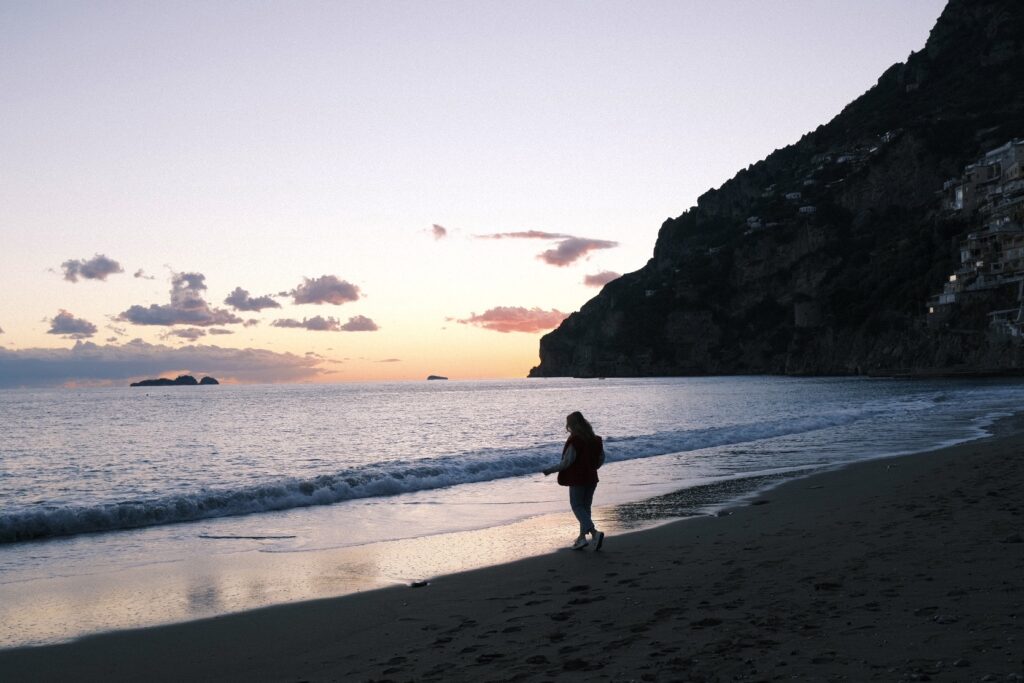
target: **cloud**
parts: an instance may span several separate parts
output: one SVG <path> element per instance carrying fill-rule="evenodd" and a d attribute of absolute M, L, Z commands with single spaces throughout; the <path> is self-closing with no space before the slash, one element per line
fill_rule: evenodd
<path fill-rule="evenodd" d="M 574 236 L 559 233 L 555 233 L 533 230 L 525 231 L 498 233 L 479 235 L 475 236 L 479 239 L 491 239 L 495 240 L 506 239 L 535 239 L 552 240 L 572 238 Z"/>
<path fill-rule="evenodd" d="M 64 274 L 64 279 L 71 282 L 78 282 L 79 278 L 105 281 L 109 275 L 124 272 L 123 267 L 116 261 L 104 255 L 96 254 L 92 259 L 86 260 L 79 259 L 66 261 L 61 264 Z"/>
<path fill-rule="evenodd" d="M 395 358 L 386 358 L 388 359 L 383 359 L 374 361 L 374 362 L 379 363 L 393 363 L 402 362 L 401 359 Z"/>
<path fill-rule="evenodd" d="M 301 321 L 294 319 L 278 319 L 272 322 L 270 326 L 282 328 L 293 328 L 304 329 L 312 331 L 340 331 L 340 321 L 333 317 L 329 317 L 325 318 L 319 315 L 312 318 L 305 318 Z"/>
<path fill-rule="evenodd" d="M 533 230 L 516 232 L 496 233 L 476 236 L 477 238 L 497 240 L 506 239 L 536 239 L 554 241 L 556 246 L 539 254 L 537 258 L 551 265 L 562 267 L 570 265 L 590 252 L 595 250 L 613 248 L 618 246 L 618 242 Z"/>
<path fill-rule="evenodd" d="M 0 328 L 0 334 L 3 334 L 4 332 L 3 328 L 1 326 Z"/>
<path fill-rule="evenodd" d="M 119 337 L 128 336 L 125 328 L 116 326 L 112 324 L 107 324 L 104 328 L 109 330 Z"/>
<path fill-rule="evenodd" d="M 75 318 L 72 314 L 65 310 L 61 309 L 57 315 L 51 321 L 51 326 L 47 333 L 57 335 L 61 335 L 66 338 L 79 340 L 91 337 L 97 332 L 97 326 L 83 319 Z"/>
<path fill-rule="evenodd" d="M 337 319 L 333 317 L 325 318 L 319 315 L 312 318 L 305 318 L 301 321 L 293 319 L 279 319 L 272 322 L 271 326 L 283 328 L 295 328 L 313 331 L 375 331 L 379 328 L 372 320 L 363 316 L 355 316 L 350 318 L 348 322 L 343 324 Z"/>
<path fill-rule="evenodd" d="M 234 291 L 224 300 L 224 303 L 231 306 L 236 310 L 241 311 L 260 311 L 266 308 L 279 308 L 282 306 L 269 295 L 254 298 L 249 295 L 249 292 L 237 286 Z"/>
<path fill-rule="evenodd" d="M 202 292 L 207 289 L 204 275 L 197 273 L 175 273 L 172 277 L 172 288 L 170 292 L 171 304 L 163 305 L 152 304 L 148 307 L 134 305 L 117 316 L 117 320 L 128 322 L 139 325 L 155 325 L 170 326 L 180 324 L 200 326 L 222 325 L 242 322 L 242 319 L 225 309 L 211 308 L 204 298 Z"/>
<path fill-rule="evenodd" d="M 193 328 L 188 328 L 169 331 L 162 335 L 161 334 L 161 339 L 167 339 L 171 337 L 178 337 L 193 342 L 206 335 L 206 331 L 199 328 L 191 327 Z"/>
<path fill-rule="evenodd" d="M 586 255 L 591 251 L 616 247 L 619 243 L 612 241 L 572 237 L 558 242 L 555 248 L 545 251 L 536 257 L 551 265 L 562 267 L 567 266 Z"/>
<path fill-rule="evenodd" d="M 332 359 L 312 351 L 308 351 L 304 354 L 308 357 L 315 358 L 324 363 L 337 364 L 344 364 L 343 361 Z"/>
<path fill-rule="evenodd" d="M 257 319 L 251 318 L 244 321 L 243 326 L 247 328 L 259 325 L 260 321 Z"/>
<path fill-rule="evenodd" d="M 326 275 L 315 279 L 303 278 L 303 283 L 285 295 L 292 296 L 295 304 L 317 304 L 328 303 L 337 305 L 358 300 L 360 296 L 360 291 L 358 287 L 332 275 Z"/>
<path fill-rule="evenodd" d="M 602 271 L 597 273 L 585 275 L 583 282 L 584 285 L 592 287 L 602 287 L 610 281 L 620 278 L 621 274 L 611 271 Z"/>
<path fill-rule="evenodd" d="M 446 237 L 448 233 L 446 228 L 442 226 L 437 224 L 432 224 L 432 234 L 435 240 L 440 240 Z"/>
<path fill-rule="evenodd" d="M 529 309 L 522 307 L 496 307 L 486 311 L 482 314 L 473 314 L 468 318 L 455 320 L 459 323 L 478 326 L 486 329 L 504 333 L 516 331 L 521 332 L 535 332 L 552 329 L 560 324 L 566 318 L 568 314 L 555 310 L 545 311 L 536 307 Z"/>
<path fill-rule="evenodd" d="M 208 330 L 208 334 L 213 335 L 227 335 L 234 334 L 234 331 L 226 329 L 220 328 L 211 328 Z"/>
<path fill-rule="evenodd" d="M 133 275 L 134 278 L 138 278 L 150 280 L 154 280 L 157 278 L 154 276 L 146 275 L 143 269 L 139 268 Z"/>
<path fill-rule="evenodd" d="M 36 386 L 58 386 L 72 382 L 127 382 L 136 379 L 159 376 L 165 373 L 211 375 L 223 380 L 251 383 L 293 382 L 313 379 L 325 372 L 317 367 L 318 359 L 259 349 L 232 349 L 206 345 L 190 345 L 178 348 L 151 344 L 136 339 L 119 346 L 101 345 L 78 341 L 71 349 L 43 349 L 39 348 L 16 350 L 0 349 L 0 387 Z"/>
<path fill-rule="evenodd" d="M 380 328 L 371 318 L 360 315 L 349 318 L 348 322 L 341 326 L 341 330 L 350 332 L 367 331 L 376 331 Z"/>

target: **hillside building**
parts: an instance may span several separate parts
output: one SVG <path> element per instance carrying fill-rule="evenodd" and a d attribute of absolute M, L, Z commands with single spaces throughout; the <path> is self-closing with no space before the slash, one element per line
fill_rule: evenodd
<path fill-rule="evenodd" d="M 928 322 L 930 326 L 939 326 L 948 318 L 954 307 L 975 294 L 1013 285 L 1017 285 L 1019 308 L 989 312 L 992 329 L 1016 337 L 1024 337 L 1024 217 L 1024 139 L 1014 139 L 992 150 L 965 168 L 961 178 L 947 181 L 942 190 L 944 208 L 950 211 L 976 217 L 982 228 L 967 234 L 960 244 L 960 265 L 944 285 L 943 291 L 928 301 Z"/>

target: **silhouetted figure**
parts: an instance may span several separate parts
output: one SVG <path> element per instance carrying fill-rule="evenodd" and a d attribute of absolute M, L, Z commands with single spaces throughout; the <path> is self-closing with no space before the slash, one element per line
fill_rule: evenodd
<path fill-rule="evenodd" d="M 572 546 L 576 551 L 585 547 L 590 543 L 586 535 L 591 535 L 596 544 L 595 549 L 601 550 L 605 534 L 595 528 L 591 515 L 592 500 L 599 480 L 597 470 L 603 465 L 604 459 L 603 439 L 595 434 L 592 427 L 578 410 L 568 415 L 566 419 L 566 431 L 570 434 L 563 448 L 562 458 L 558 465 L 543 470 L 545 476 L 558 471 L 558 484 L 569 487 L 570 506 L 580 525 L 580 534 Z"/>

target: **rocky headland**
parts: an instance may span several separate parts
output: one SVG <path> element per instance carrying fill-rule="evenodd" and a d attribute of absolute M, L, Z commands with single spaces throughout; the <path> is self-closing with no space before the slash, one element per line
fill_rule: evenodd
<path fill-rule="evenodd" d="M 1021 328 L 1023 266 L 1009 257 L 1014 240 L 1024 241 L 1020 175 L 1024 112 L 1024 4 L 1015 0 L 949 0 L 923 49 L 885 71 L 874 86 L 831 121 L 742 171 L 719 188 L 700 196 L 695 206 L 662 224 L 652 257 L 644 267 L 607 284 L 601 292 L 540 341 L 540 362 L 530 376 L 629 376 L 725 374 L 908 374 L 1009 373 L 1024 370 L 1024 333 Z M 988 244 L 989 257 L 976 256 L 969 238 Z M 985 241 L 994 231 L 1023 236 Z M 998 164 L 988 154 L 1009 148 Z"/>

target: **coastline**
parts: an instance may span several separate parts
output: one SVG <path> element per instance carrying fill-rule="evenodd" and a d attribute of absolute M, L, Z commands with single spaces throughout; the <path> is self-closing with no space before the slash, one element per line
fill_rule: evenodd
<path fill-rule="evenodd" d="M 688 519 L 609 538 L 602 553 L 563 551 L 434 579 L 425 587 L 398 586 L 340 597 L 277 606 L 184 623 L 90 636 L 67 644 L 0 651 L 0 676 L 5 680 L 179 680 L 185 678 L 229 680 L 525 680 L 563 676 L 602 680 L 751 679 L 955 680 L 1013 680 L 1024 672 L 1020 654 L 1024 608 L 1024 545 L 1021 541 L 1024 438 L 1015 419 L 996 426 L 995 436 L 931 452 L 863 461 L 786 482 L 720 515 Z"/>

